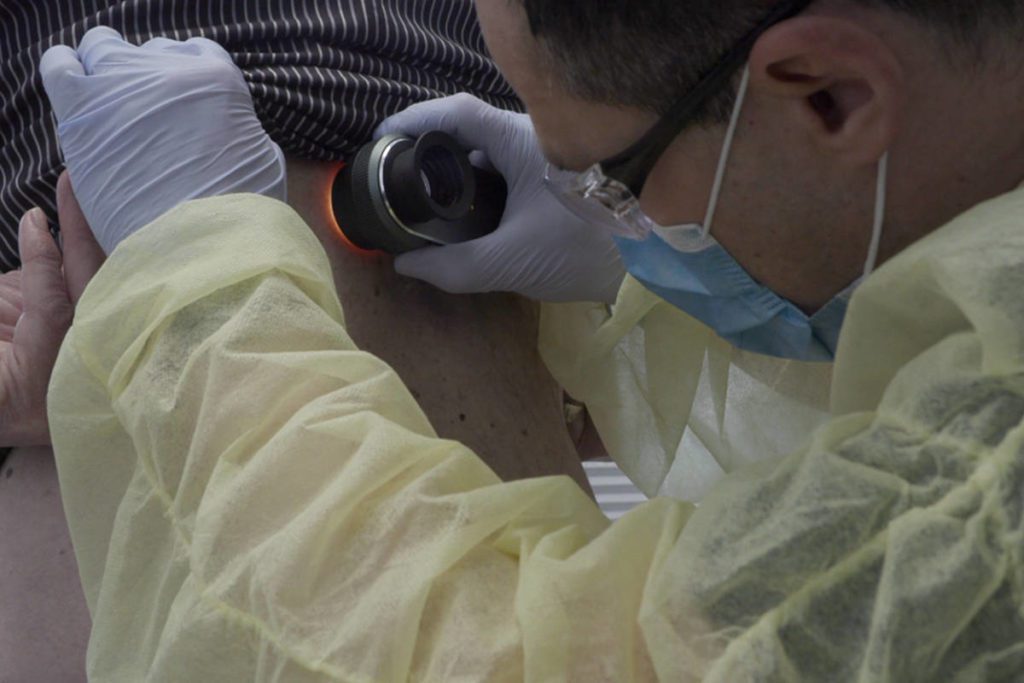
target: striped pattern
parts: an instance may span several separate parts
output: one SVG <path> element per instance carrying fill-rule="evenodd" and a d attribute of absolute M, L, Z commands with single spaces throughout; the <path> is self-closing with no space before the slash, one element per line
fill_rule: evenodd
<path fill-rule="evenodd" d="M 314 159 L 339 160 L 351 154 L 383 118 L 415 102 L 465 91 L 503 108 L 518 109 L 520 105 L 487 55 L 469 0 L 0 0 L 0 271 L 17 267 L 16 231 L 19 217 L 32 206 L 40 206 L 55 220 L 54 191 L 62 166 L 53 119 L 36 68 L 43 51 L 56 44 L 74 45 L 91 26 L 110 25 L 136 45 L 159 35 L 179 40 L 201 35 L 221 43 L 233 56 L 250 85 L 258 113 L 269 134 L 288 153 Z"/>
<path fill-rule="evenodd" d="M 606 516 L 613 520 L 620 518 L 634 508 L 648 500 L 614 462 L 605 459 L 584 462 L 584 469 L 595 495 L 597 503 Z"/>

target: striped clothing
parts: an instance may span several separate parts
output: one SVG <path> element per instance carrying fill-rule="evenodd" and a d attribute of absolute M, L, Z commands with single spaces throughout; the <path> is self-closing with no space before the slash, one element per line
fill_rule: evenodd
<path fill-rule="evenodd" d="M 160 35 L 179 40 L 200 35 L 222 43 L 242 69 L 253 94 L 257 112 L 270 136 L 288 153 L 313 159 L 340 160 L 351 154 L 381 120 L 415 102 L 457 92 L 469 92 L 502 108 L 519 109 L 518 101 L 488 57 L 474 16 L 472 0 L 0 0 L 0 272 L 17 266 L 16 228 L 22 213 L 39 205 L 55 220 L 54 190 L 63 165 L 57 143 L 56 127 L 36 68 L 43 51 L 56 44 L 74 45 L 91 26 L 110 25 L 135 45 Z"/>
<path fill-rule="evenodd" d="M 616 463 L 607 458 L 598 460 L 591 460 L 583 463 L 585 473 L 592 488 L 598 505 L 606 516 L 613 521 L 625 515 L 633 509 L 649 500 L 622 471 Z"/>

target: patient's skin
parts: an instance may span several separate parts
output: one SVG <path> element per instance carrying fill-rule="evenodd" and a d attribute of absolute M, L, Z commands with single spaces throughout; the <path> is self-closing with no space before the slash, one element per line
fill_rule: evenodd
<path fill-rule="evenodd" d="M 85 654 L 90 624 L 61 502 L 52 450 L 40 447 L 16 449 L 0 468 L 0 682 L 49 681 L 74 683 L 85 680 Z"/>
<path fill-rule="evenodd" d="M 466 443 L 505 480 L 567 473 L 589 491 L 580 461 L 565 424 L 560 390 L 548 373 L 536 350 L 538 306 L 513 295 L 452 296 L 420 282 L 396 275 L 388 257 L 356 254 L 342 243 L 328 206 L 329 190 L 338 165 L 329 163 L 289 160 L 289 203 L 299 211 L 320 239 L 330 257 L 349 332 L 358 345 L 389 362 L 412 391 L 440 436 Z"/>
<path fill-rule="evenodd" d="M 505 295 L 450 296 L 421 283 L 398 277 L 386 258 L 357 256 L 341 244 L 325 202 L 336 165 L 290 160 L 289 165 L 289 201 L 313 228 L 330 255 L 350 334 L 359 345 L 389 362 L 414 393 L 440 436 L 465 442 L 505 480 L 567 473 L 589 491 L 580 461 L 564 423 L 560 392 L 536 352 L 537 307 L 517 297 Z M 0 471 L 0 681 L 85 681 L 84 664 L 89 622 L 61 504 L 52 451 L 47 448 L 14 450 Z"/>

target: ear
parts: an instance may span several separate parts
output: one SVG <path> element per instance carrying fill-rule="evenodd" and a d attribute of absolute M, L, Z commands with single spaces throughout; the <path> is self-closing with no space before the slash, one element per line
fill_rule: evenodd
<path fill-rule="evenodd" d="M 802 16 L 782 23 L 772 28 L 759 39 L 751 54 L 751 89 L 777 97 L 793 108 L 796 119 L 821 148 L 842 163 L 856 166 L 877 162 L 891 146 L 905 107 L 902 67 L 890 47 L 869 28 L 846 19 L 817 16 Z"/>

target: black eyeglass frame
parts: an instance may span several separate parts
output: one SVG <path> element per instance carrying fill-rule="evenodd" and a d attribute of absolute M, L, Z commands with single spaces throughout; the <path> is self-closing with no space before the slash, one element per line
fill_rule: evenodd
<path fill-rule="evenodd" d="M 699 81 L 695 87 L 673 105 L 671 109 L 638 141 L 626 150 L 597 164 L 605 176 L 618 182 L 630 190 L 633 196 L 639 198 L 649 176 L 655 165 L 677 136 L 693 121 L 701 107 L 712 97 L 719 93 L 746 63 L 756 41 L 770 28 L 799 14 L 811 4 L 814 0 L 791 0 L 777 4 L 764 19 L 729 50 Z"/>

